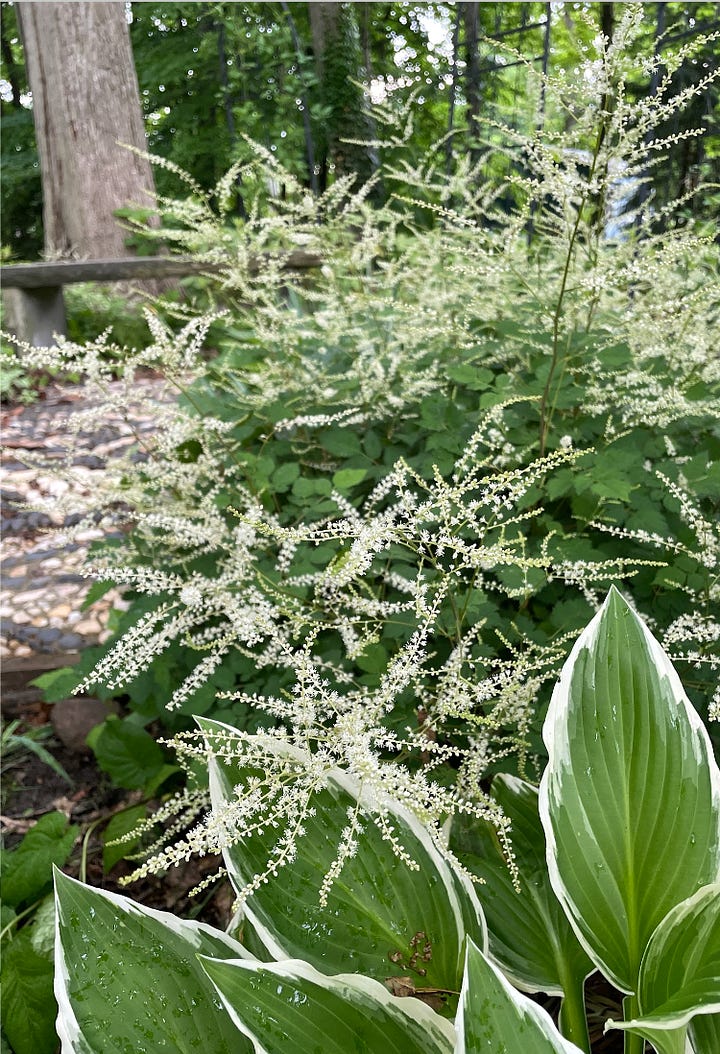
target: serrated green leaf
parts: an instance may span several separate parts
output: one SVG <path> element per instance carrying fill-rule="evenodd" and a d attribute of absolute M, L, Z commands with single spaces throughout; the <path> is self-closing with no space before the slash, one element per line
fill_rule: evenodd
<path fill-rule="evenodd" d="M 577 641 L 554 691 L 543 732 L 550 759 L 540 787 L 540 813 L 546 834 L 551 881 L 590 957 L 615 985 L 625 992 L 636 992 L 643 952 L 655 928 L 674 906 L 717 877 L 720 864 L 720 777 L 707 732 L 686 696 L 667 655 L 618 592 L 613 588 L 601 609 Z"/>
<path fill-rule="evenodd" d="M 350 428 L 335 427 L 324 432 L 321 439 L 322 447 L 332 455 L 340 457 L 352 457 L 361 451 L 360 437 Z"/>
<path fill-rule="evenodd" d="M 128 1051 L 165 1049 L 182 1054 L 251 1054 L 252 1047 L 236 1030 L 197 959 L 198 954 L 235 959 L 246 954 L 240 945 L 219 930 L 137 904 L 125 897 L 94 889 L 56 872 L 56 901 L 58 916 L 58 939 L 56 947 L 56 993 L 59 1005 L 58 1028 L 65 1054 L 124 1054 Z"/>
<path fill-rule="evenodd" d="M 2 968 L 0 975 L 3 994 L 1 1012 L 2 1026 L 15 1054 L 53 1054 L 57 1046 L 57 1037 L 54 1024 L 57 1011 L 53 990 L 53 964 L 44 956 L 38 954 L 32 946 L 30 932 L 23 929 L 4 950 Z"/>
<path fill-rule="evenodd" d="M 483 954 L 472 941 L 468 939 L 465 970 L 456 1024 L 457 1038 L 455 1054 L 477 1054 L 481 1051 L 532 1054 L 580 1054 L 580 1049 L 560 1034 L 545 1010 L 526 996 L 515 990 L 499 970 Z"/>
<path fill-rule="evenodd" d="M 51 812 L 41 817 L 27 833 L 18 847 L 11 851 L 2 850 L 2 895 L 4 903 L 14 907 L 35 901 L 52 882 L 52 865 L 62 866 L 69 856 L 79 829 L 75 826 L 69 827 L 67 818 L 60 812 Z"/>
<path fill-rule="evenodd" d="M 99 767 L 110 776 L 118 786 L 129 789 L 140 789 L 161 770 L 166 759 L 160 747 L 147 732 L 132 721 L 109 717 L 90 742 Z"/>
<path fill-rule="evenodd" d="M 336 769 L 328 773 L 326 788 L 316 793 L 309 804 L 316 812 L 303 818 L 304 835 L 297 838 L 297 857 L 257 889 L 245 904 L 245 912 L 273 958 L 302 958 L 329 975 L 350 970 L 380 979 L 414 972 L 410 964 L 414 952 L 428 945 L 429 954 L 415 954 L 415 966 L 425 971 L 421 984 L 458 991 L 462 969 L 461 950 L 467 927 L 482 945 L 486 940 L 484 918 L 472 885 L 464 876 L 458 878 L 432 842 L 422 825 L 403 808 L 389 804 L 389 815 L 397 841 L 420 866 L 414 871 L 398 858 L 373 821 L 357 783 Z M 272 828 L 237 842 L 224 851 L 225 866 L 236 889 L 241 890 L 263 871 L 282 831 Z M 319 892 L 324 877 L 334 862 L 350 810 L 354 810 L 359 800 L 364 830 L 359 851 L 345 862 L 329 893 L 327 908 L 320 907 Z M 231 762 L 210 759 L 210 785 L 213 807 L 222 815 L 250 774 Z M 307 760 L 300 751 L 281 746 L 275 738 L 265 737 L 263 744 L 268 751 L 281 751 L 304 767 Z M 200 730 L 211 736 L 215 731 L 231 738 L 237 731 L 219 723 L 198 718 Z"/>
<path fill-rule="evenodd" d="M 351 1051 L 361 1051 L 367 1054 L 451 1054 L 453 1036 L 450 1024 L 416 998 L 395 998 L 380 983 L 358 975 L 325 976 L 306 963 L 292 960 L 278 963 L 224 962 L 202 957 L 201 962 L 220 994 L 237 1027 L 254 1040 L 266 1054 L 347 1054 Z"/>
<path fill-rule="evenodd" d="M 347 468 L 335 472 L 332 478 L 333 486 L 340 490 L 348 490 L 360 483 L 367 476 L 367 470 L 362 468 Z"/>
<path fill-rule="evenodd" d="M 29 683 L 42 689 L 45 700 L 50 703 L 56 702 L 71 695 L 81 676 L 79 668 L 70 666 L 49 671 L 39 676 Z"/>
<path fill-rule="evenodd" d="M 562 995 L 568 983 L 580 988 L 583 981 L 595 968 L 579 943 L 551 886 L 545 858 L 545 838 L 538 812 L 538 790 L 525 780 L 501 774 L 493 779 L 492 794 L 511 823 L 512 848 L 518 872 L 519 890 L 515 886 L 496 831 L 490 822 L 469 817 L 459 817 L 453 823 L 451 846 L 465 865 L 482 880 L 481 897 L 488 928 L 490 955 L 514 985 L 525 991 Z"/>
<path fill-rule="evenodd" d="M 272 476 L 272 483 L 274 488 L 279 491 L 283 491 L 288 489 L 300 475 L 300 466 L 295 462 L 289 462 L 276 469 Z"/>

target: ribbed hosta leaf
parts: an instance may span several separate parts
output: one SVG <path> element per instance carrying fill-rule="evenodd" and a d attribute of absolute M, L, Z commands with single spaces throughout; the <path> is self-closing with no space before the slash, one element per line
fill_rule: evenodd
<path fill-rule="evenodd" d="M 548 863 L 553 887 L 593 961 L 616 986 L 627 993 L 636 991 L 642 956 L 650 936 L 668 912 L 702 886 L 717 879 L 720 867 L 720 777 L 706 730 L 688 700 L 667 655 L 618 592 L 613 588 L 601 609 L 577 641 L 555 687 L 543 732 L 550 758 L 540 788 L 540 812 L 548 844 Z"/>
<path fill-rule="evenodd" d="M 252 1054 L 251 1044 L 238 1032 L 197 959 L 197 954 L 236 958 L 246 954 L 240 945 L 220 931 L 136 904 L 125 897 L 88 887 L 56 871 L 57 929 L 55 955 L 55 993 L 59 1008 L 57 1027 L 62 1043 L 62 1054 L 122 1054 L 163 1049 L 183 1054 Z"/>
<path fill-rule="evenodd" d="M 416 998 L 395 998 L 378 982 L 356 975 L 328 977 L 304 962 L 294 961 L 266 964 L 243 961 L 231 962 L 202 958 L 201 962 L 215 985 L 237 1027 L 256 1042 L 265 1054 L 346 1054 L 356 1051 L 371 1054 L 450 1054 L 453 1046 L 453 1026 Z"/>
<path fill-rule="evenodd" d="M 479 1054 L 486 1051 L 495 1054 L 578 1054 L 581 1049 L 562 1037 L 545 1010 L 526 996 L 515 990 L 498 970 L 472 942 L 468 941 L 465 972 L 456 1022 L 457 1039 L 455 1054 Z"/>
<path fill-rule="evenodd" d="M 635 1031 L 649 1039 L 659 1050 L 666 1046 L 671 1050 L 673 1041 L 683 1049 L 686 1026 L 697 1013 L 720 1013 L 720 883 L 705 886 L 693 896 L 675 907 L 662 921 L 651 938 L 642 961 L 638 997 L 640 1012 L 638 1018 L 625 1022 L 608 1022 L 606 1027 Z M 680 1030 L 681 1036 L 666 1038 L 662 1033 Z"/>
<path fill-rule="evenodd" d="M 550 884 L 545 853 L 545 837 L 538 813 L 538 790 L 528 782 L 505 774 L 494 777 L 491 793 L 512 823 L 511 835 L 520 888 L 516 889 L 495 829 L 489 821 L 463 815 L 453 821 L 451 846 L 468 869 L 482 879 L 481 897 L 488 928 L 489 954 L 515 986 L 527 991 L 561 995 L 571 978 L 580 984 L 595 968 L 578 941 Z"/>
<path fill-rule="evenodd" d="M 422 825 L 406 810 L 397 805 L 388 805 L 395 837 L 420 868 L 413 871 L 398 857 L 375 825 L 356 782 L 337 770 L 328 775 L 326 788 L 314 794 L 310 805 L 316 811 L 303 817 L 304 834 L 297 838 L 297 854 L 290 866 L 282 867 L 255 891 L 245 904 L 247 916 L 273 959 L 303 959 L 329 975 L 354 971 L 383 981 L 390 976 L 410 976 L 415 986 L 458 991 L 462 974 L 462 948 L 466 930 L 484 945 L 486 941 L 483 915 L 470 881 L 456 872 L 438 852 Z M 281 831 L 269 826 L 263 833 L 244 838 L 224 852 L 225 864 L 233 883 L 239 891 L 266 869 L 268 859 Z M 214 812 L 222 816 L 241 792 L 247 773 L 229 761 L 210 760 L 210 784 Z M 347 860 L 331 888 L 325 908 L 320 905 L 319 892 L 324 877 L 335 859 L 342 834 L 359 799 L 364 828 L 358 852 Z M 199 719 L 201 730 L 233 734 L 235 730 L 219 723 Z M 302 752 L 279 744 L 275 747 L 305 765 Z"/>
<path fill-rule="evenodd" d="M 688 1030 L 694 1054 L 716 1054 L 720 1049 L 720 1014 L 697 1015 L 691 1022 Z"/>

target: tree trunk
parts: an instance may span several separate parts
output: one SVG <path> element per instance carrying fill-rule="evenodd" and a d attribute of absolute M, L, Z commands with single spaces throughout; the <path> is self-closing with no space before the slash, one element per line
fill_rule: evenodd
<path fill-rule="evenodd" d="M 116 209 L 130 205 L 154 208 L 155 199 L 151 163 L 117 144 L 127 144 L 144 151 L 147 147 L 124 2 L 19 2 L 16 7 L 32 95 L 34 117 L 42 177 L 45 250 L 53 256 L 112 257 L 127 255 L 124 232 L 113 214 Z"/>
<path fill-rule="evenodd" d="M 358 29 L 352 4 L 313 1 L 309 5 L 311 32 L 322 102 L 330 111 L 324 131 L 324 140 L 318 143 L 321 154 L 321 188 L 326 186 L 328 161 L 334 166 L 336 177 L 353 172 L 357 174 L 361 183 L 366 181 L 377 166 L 377 160 L 368 148 L 360 143 L 349 143 L 342 140 L 366 140 L 370 138 L 370 128 L 362 88 L 356 83 L 362 79 L 363 72 Z"/>

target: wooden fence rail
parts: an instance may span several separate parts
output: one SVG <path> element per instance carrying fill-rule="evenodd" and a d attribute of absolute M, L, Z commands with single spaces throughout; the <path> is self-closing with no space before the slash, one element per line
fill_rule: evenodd
<path fill-rule="evenodd" d="M 80 283 L 105 283 L 127 280 L 157 280 L 223 272 L 228 266 L 228 262 L 209 263 L 190 258 L 154 256 L 87 260 L 69 260 L 8 265 L 2 268 L 0 275 L 3 290 L 13 290 L 15 295 L 5 298 L 12 317 L 10 327 L 18 338 L 34 346 L 53 346 L 55 334 L 65 334 L 67 330 L 63 291 L 65 285 Z M 290 271 L 313 268 L 321 265 L 322 257 L 299 249 L 281 255 L 283 269 Z M 254 258 L 249 263 L 249 273 L 258 273 L 263 258 Z"/>

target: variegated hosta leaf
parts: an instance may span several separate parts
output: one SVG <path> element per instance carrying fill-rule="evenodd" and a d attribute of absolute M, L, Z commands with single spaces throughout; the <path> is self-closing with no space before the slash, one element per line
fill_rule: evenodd
<path fill-rule="evenodd" d="M 529 782 L 502 773 L 493 780 L 491 793 L 512 823 L 511 836 L 520 889 L 516 889 L 496 831 L 490 822 L 473 817 L 460 816 L 453 820 L 451 846 L 465 866 L 484 881 L 481 891 L 482 904 L 488 927 L 489 954 L 515 986 L 525 991 L 561 995 L 571 979 L 580 985 L 595 968 L 579 942 L 550 884 L 545 853 L 545 837 L 538 813 L 538 791 Z"/>
<path fill-rule="evenodd" d="M 578 639 L 556 685 L 543 731 L 550 759 L 540 786 L 540 812 L 548 844 L 548 862 L 552 884 L 588 953 L 605 975 L 624 992 L 636 992 L 643 951 L 655 928 L 674 906 L 717 878 L 720 871 L 720 777 L 706 730 L 686 696 L 666 653 L 614 587 L 597 615 Z"/>
<path fill-rule="evenodd" d="M 638 997 L 640 1012 L 637 1018 L 624 1022 L 608 1022 L 606 1027 L 629 1030 L 643 1035 L 659 1049 L 673 1050 L 673 1043 L 683 1050 L 686 1027 L 695 1015 L 720 1013 L 720 882 L 705 887 L 673 909 L 660 924 L 651 938 L 642 961 Z M 677 1037 L 664 1036 L 669 1031 L 678 1031 Z"/>
<path fill-rule="evenodd" d="M 352 1051 L 362 1051 L 368 1054 L 451 1054 L 454 1034 L 451 1024 L 416 998 L 396 998 L 379 982 L 357 975 L 325 976 L 307 963 L 293 960 L 268 964 L 245 961 L 224 961 L 202 957 L 200 961 L 215 985 L 236 1026 L 266 1054 L 347 1054 Z"/>
<path fill-rule="evenodd" d="M 698 1015 L 691 1020 L 688 1030 L 692 1046 L 693 1054 L 716 1054 L 720 1049 L 720 1013 Z"/>
<path fill-rule="evenodd" d="M 234 940 L 213 928 L 139 905 L 124 897 L 89 887 L 55 871 L 57 926 L 55 948 L 55 993 L 59 1008 L 57 1027 L 63 1054 L 125 1054 L 129 1051 L 171 1050 L 180 1054 L 252 1054 L 252 1045 L 239 1033 L 198 961 L 197 953 L 230 958 L 247 954 Z"/>
<path fill-rule="evenodd" d="M 580 1048 L 561 1036 L 546 1011 L 526 996 L 515 990 L 500 972 L 472 942 L 468 940 L 465 972 L 456 1022 L 457 1039 L 455 1054 L 479 1054 L 485 1052 L 517 1054 L 581 1054 Z"/>
<path fill-rule="evenodd" d="M 449 866 L 417 819 L 399 805 L 388 805 L 396 840 L 420 867 L 413 871 L 395 854 L 374 823 L 356 782 L 336 769 L 328 775 L 326 788 L 314 794 L 310 803 L 315 812 L 303 818 L 304 833 L 297 840 L 297 853 L 291 864 L 270 875 L 246 901 L 245 912 L 272 959 L 301 958 L 329 975 L 352 971 L 384 981 L 388 977 L 411 976 L 414 985 L 458 992 L 462 971 L 462 947 L 466 931 L 484 945 L 486 938 L 483 914 L 470 880 Z M 282 831 L 269 825 L 263 832 L 240 840 L 224 851 L 225 865 L 235 888 L 242 891 L 265 867 Z M 232 816 L 228 808 L 241 792 L 248 773 L 230 761 L 210 759 L 210 785 L 214 814 Z M 348 858 L 330 890 L 326 907 L 320 905 L 319 894 L 323 879 L 335 860 L 349 812 L 355 810 L 359 799 L 364 830 L 357 853 Z M 307 760 L 300 750 L 270 741 L 268 745 L 295 759 L 303 769 Z M 236 731 L 221 723 L 198 719 L 199 727 L 207 733 L 220 731 L 232 734 Z"/>

